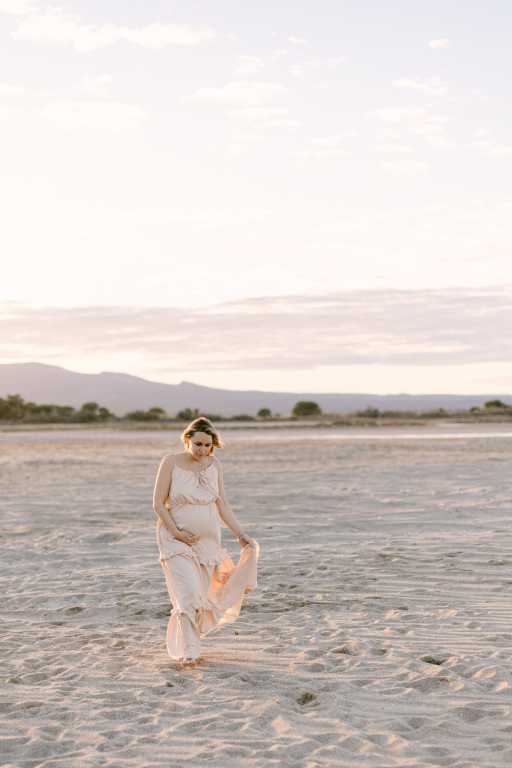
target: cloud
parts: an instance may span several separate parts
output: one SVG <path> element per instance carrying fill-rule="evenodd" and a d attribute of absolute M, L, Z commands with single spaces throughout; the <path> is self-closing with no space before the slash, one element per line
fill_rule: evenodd
<path fill-rule="evenodd" d="M 36 10 L 36 4 L 27 0 L 0 0 L 0 13 L 7 14 L 5 15 L 21 16 L 25 15 Z"/>
<path fill-rule="evenodd" d="M 421 79 L 401 78 L 397 79 L 392 82 L 392 87 L 417 91 L 423 93 L 435 95 L 441 95 L 447 92 L 448 88 L 439 78 L 433 77 L 420 80 Z"/>
<path fill-rule="evenodd" d="M 240 56 L 239 64 L 234 74 L 246 76 L 253 74 L 258 74 L 264 67 L 264 63 L 262 59 L 254 56 L 242 55 L 244 56 Z"/>
<path fill-rule="evenodd" d="M 219 87 L 204 87 L 196 91 L 189 99 L 194 102 L 239 108 L 253 108 L 262 107 L 287 93 L 287 88 L 279 83 L 273 82 L 236 80 Z"/>
<path fill-rule="evenodd" d="M 410 177 L 424 174 L 429 170 L 429 166 L 427 163 L 420 161 L 408 160 L 404 162 L 392 161 L 386 161 L 382 163 L 383 169 L 397 176 L 408 176 Z"/>
<path fill-rule="evenodd" d="M 263 123 L 261 127 L 268 129 L 276 128 L 277 129 L 287 129 L 293 131 L 297 129 L 302 126 L 302 122 L 298 120 L 291 118 L 274 118 L 276 119 L 271 119 Z"/>
<path fill-rule="evenodd" d="M 219 87 L 208 87 L 199 89 L 189 98 L 190 102 L 227 108 L 227 114 L 234 122 L 235 134 L 231 139 L 227 152 L 234 158 L 251 152 L 255 145 L 260 144 L 265 140 L 265 132 L 275 130 L 295 131 L 302 123 L 290 116 L 288 108 L 272 103 L 288 94 L 288 89 L 279 83 L 264 81 L 236 80 Z"/>
<path fill-rule="evenodd" d="M 243 220 L 247 225 L 262 222 L 271 214 L 271 210 L 267 208 L 246 208 L 242 210 L 238 209 L 214 208 L 196 210 L 173 208 L 166 215 L 166 220 L 170 222 L 179 224 L 192 225 L 196 228 L 211 230 L 221 229 L 225 229 L 231 226 L 237 221 Z"/>
<path fill-rule="evenodd" d="M 30 95 L 25 87 L 16 83 L 0 82 L 0 121 L 5 121 L 14 125 L 17 120 L 24 120 L 24 118 L 30 122 L 32 116 L 27 106 L 27 101 L 26 97 Z M 12 145 L 12 140 L 9 142 L 6 134 L 4 138 L 4 146 Z"/>
<path fill-rule="evenodd" d="M 48 120 L 61 126 L 66 129 L 84 129 L 114 134 L 118 134 L 130 127 L 139 127 L 147 118 L 146 112 L 139 106 L 116 101 L 77 100 L 56 100 L 48 102 L 41 110 L 41 115 Z"/>
<path fill-rule="evenodd" d="M 495 157 L 499 158 L 510 157 L 512 156 L 512 145 L 501 144 L 491 139 L 481 139 L 471 143 L 470 147 L 478 149 L 485 155 L 489 157 Z"/>
<path fill-rule="evenodd" d="M 254 107 L 249 107 L 234 109 L 230 111 L 230 115 L 243 121 L 249 123 L 260 122 L 271 119 L 278 119 L 287 117 L 289 113 L 289 109 L 285 107 L 263 106 L 252 106 Z"/>
<path fill-rule="evenodd" d="M 110 94 L 111 86 L 113 79 L 112 75 L 106 73 L 95 76 L 85 76 L 82 80 L 82 88 L 87 95 L 97 98 L 105 98 Z"/>
<path fill-rule="evenodd" d="M 408 122 L 409 123 L 427 119 L 429 115 L 427 109 L 420 107 L 387 107 L 374 110 L 372 114 L 383 122 L 396 124 Z"/>
<path fill-rule="evenodd" d="M 173 358 L 168 370 L 204 370 L 207 363 L 217 370 L 253 369 L 310 369 L 317 366 L 362 365 L 424 365 L 508 362 L 512 354 L 512 336 L 496 331 L 512 326 L 512 286 L 485 289 L 409 290 L 366 290 L 250 299 L 197 309 L 125 307 L 43 308 L 37 309 L 8 304 L 0 308 L 0 354 L 7 359 L 34 359 L 65 363 L 67 359 L 93 355 L 110 359 L 113 367 L 128 354 L 142 351 L 147 365 L 161 366 L 162 359 Z"/>
<path fill-rule="evenodd" d="M 402 144 L 389 142 L 380 144 L 375 147 L 375 151 L 385 154 L 411 154 L 414 150 L 410 146 Z"/>
<path fill-rule="evenodd" d="M 17 96 L 23 94 L 25 91 L 24 87 L 16 84 L 4 83 L 0 82 L 0 96 Z"/>
<path fill-rule="evenodd" d="M 303 37 L 295 36 L 289 36 L 287 39 L 290 44 L 298 46 L 306 46 L 308 45 L 308 41 Z"/>
<path fill-rule="evenodd" d="M 284 57 L 288 56 L 288 50 L 285 48 L 281 48 L 279 49 L 275 49 L 270 55 L 270 60 L 273 61 L 278 61 Z"/>
<path fill-rule="evenodd" d="M 512 145 L 495 144 L 495 145 L 491 147 L 488 151 L 488 155 L 495 157 L 508 157 L 512 156 Z"/>
<path fill-rule="evenodd" d="M 269 128 L 281 128 L 296 129 L 303 123 L 294 119 L 289 116 L 289 109 L 285 107 L 269 106 L 264 107 L 249 107 L 231 110 L 229 115 L 238 121 L 264 129 Z"/>
<path fill-rule="evenodd" d="M 244 132 L 232 137 L 227 149 L 228 154 L 232 157 L 236 158 L 250 153 L 256 145 L 261 144 L 265 141 L 265 133 L 249 132 Z"/>
<path fill-rule="evenodd" d="M 444 49 L 448 48 L 450 44 L 450 40 L 447 38 L 439 38 L 430 40 L 428 44 L 430 48 L 435 49 Z"/>
<path fill-rule="evenodd" d="M 110 24 L 97 25 L 84 23 L 79 17 L 61 8 L 53 7 L 46 10 L 29 3 L 0 0 L 0 11 L 19 17 L 18 25 L 12 33 L 14 39 L 40 43 L 72 45 L 79 52 L 89 52 L 123 42 L 148 48 L 160 49 L 170 45 L 179 46 L 194 46 L 214 38 L 214 31 L 207 27 L 187 25 L 167 24 L 156 22 L 137 27 L 129 27 L 124 25 Z"/>
<path fill-rule="evenodd" d="M 290 65 L 289 70 L 290 74 L 295 77 L 301 77 L 311 72 L 329 70 L 334 70 L 347 61 L 345 56 L 341 56 L 325 59 L 312 59 Z"/>
<path fill-rule="evenodd" d="M 352 133 L 348 134 L 343 134 L 312 138 L 310 141 L 310 146 L 296 152 L 296 156 L 300 157 L 318 159 L 326 158 L 345 157 L 349 157 L 352 153 L 346 146 L 346 139 L 354 135 Z"/>
<path fill-rule="evenodd" d="M 380 122 L 386 124 L 393 128 L 399 127 L 412 134 L 419 137 L 432 146 L 441 147 L 453 146 L 446 136 L 446 125 L 448 121 L 447 117 L 434 112 L 428 107 L 388 107 L 375 110 L 370 114 Z"/>
<path fill-rule="evenodd" d="M 14 111 L 10 106 L 3 104 L 0 103 L 0 120 L 6 120 L 10 119 L 15 113 L 15 109 Z"/>

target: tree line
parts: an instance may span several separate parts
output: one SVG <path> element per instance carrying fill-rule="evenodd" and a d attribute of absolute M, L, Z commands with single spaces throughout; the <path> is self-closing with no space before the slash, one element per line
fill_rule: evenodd
<path fill-rule="evenodd" d="M 163 408 L 155 406 L 146 410 L 133 410 L 119 418 L 108 409 L 93 401 L 84 403 L 78 409 L 68 405 L 40 404 L 24 400 L 18 393 L 0 399 L 0 421 L 12 423 L 104 423 L 110 421 L 125 421 L 154 422 L 165 421 L 188 422 L 202 414 L 213 421 L 248 421 L 278 419 L 282 418 L 281 414 L 272 412 L 268 407 L 260 408 L 256 416 L 243 413 L 228 417 L 218 414 L 205 413 L 196 408 L 186 408 L 177 412 L 175 416 L 169 416 Z M 298 401 L 292 410 L 292 417 L 303 417 L 321 415 L 322 411 L 318 405 L 311 401 Z"/>
<path fill-rule="evenodd" d="M 450 416 L 450 412 L 444 408 L 440 408 L 424 412 L 412 411 L 383 411 L 369 405 L 366 409 L 355 412 L 355 416 L 366 418 L 371 418 L 388 417 L 399 418 L 412 417 L 420 415 L 424 417 L 437 418 L 441 418 Z M 474 406 L 469 409 L 469 413 L 476 415 L 483 415 L 487 414 L 492 415 L 512 415 L 512 406 L 505 403 L 500 400 L 496 399 L 485 402 L 482 406 Z"/>
<path fill-rule="evenodd" d="M 0 399 L 0 422 L 17 423 L 103 423 L 111 421 L 158 422 L 189 422 L 203 414 L 213 422 L 232 421 L 258 421 L 275 420 L 290 418 L 279 413 L 273 413 L 270 408 L 264 407 L 259 409 L 256 416 L 244 413 L 227 416 L 215 413 L 205 413 L 196 408 L 186 408 L 179 411 L 173 416 L 167 414 L 163 408 L 155 406 L 146 410 L 133 410 L 119 418 L 108 409 L 93 401 L 84 403 L 78 409 L 71 406 L 52 404 L 38 404 L 24 400 L 18 393 Z M 356 411 L 354 415 L 365 419 L 418 417 L 439 418 L 448 417 L 450 413 L 442 408 L 422 413 L 414 411 L 382 411 L 369 405 L 365 410 Z M 512 406 L 496 399 L 468 409 L 470 413 L 476 416 L 480 414 L 512 415 Z M 305 418 L 322 416 L 322 410 L 316 402 L 301 400 L 296 403 L 291 411 L 291 418 Z"/>

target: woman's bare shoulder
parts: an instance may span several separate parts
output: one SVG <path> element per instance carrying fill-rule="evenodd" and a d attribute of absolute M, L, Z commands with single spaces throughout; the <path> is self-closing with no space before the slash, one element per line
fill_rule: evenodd
<path fill-rule="evenodd" d="M 184 454 L 178 453 L 168 453 L 170 454 L 165 454 L 161 460 L 160 465 L 163 467 L 167 467 L 171 468 L 176 463 L 177 458 Z"/>
<path fill-rule="evenodd" d="M 211 458 L 212 462 L 219 470 L 222 469 L 222 464 L 220 460 L 219 460 L 217 456 L 213 455 Z"/>

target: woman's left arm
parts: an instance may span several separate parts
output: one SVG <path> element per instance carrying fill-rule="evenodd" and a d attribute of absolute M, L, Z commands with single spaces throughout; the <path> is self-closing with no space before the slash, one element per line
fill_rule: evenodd
<path fill-rule="evenodd" d="M 215 461 L 218 472 L 218 480 L 219 494 L 216 500 L 217 507 L 219 511 L 220 516 L 224 522 L 231 531 L 242 547 L 248 544 L 252 544 L 253 540 L 243 532 L 241 526 L 236 517 L 226 497 L 223 478 L 223 470 L 219 461 L 215 456 Z"/>

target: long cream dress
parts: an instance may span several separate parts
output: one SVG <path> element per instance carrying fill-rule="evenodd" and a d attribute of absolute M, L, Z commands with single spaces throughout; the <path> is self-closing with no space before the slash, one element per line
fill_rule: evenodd
<path fill-rule="evenodd" d="M 195 659 L 201 655 L 200 639 L 226 623 L 235 621 L 239 615 L 245 594 L 257 587 L 257 563 L 259 556 L 259 544 L 247 545 L 242 549 L 239 561 L 236 565 L 221 544 L 221 531 L 219 514 L 215 501 L 219 494 L 217 467 L 212 463 L 198 473 L 173 466 L 167 505 L 177 527 L 184 528 L 200 537 L 196 543 L 188 545 L 174 538 L 159 519 L 157 523 L 156 535 L 161 565 L 164 572 L 172 608 L 167 628 L 166 641 L 168 655 L 174 660 Z"/>

